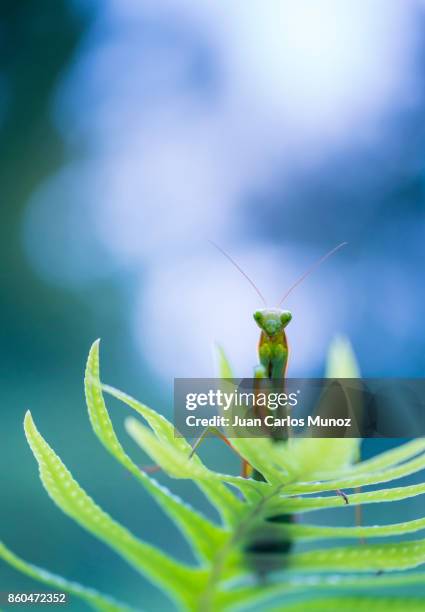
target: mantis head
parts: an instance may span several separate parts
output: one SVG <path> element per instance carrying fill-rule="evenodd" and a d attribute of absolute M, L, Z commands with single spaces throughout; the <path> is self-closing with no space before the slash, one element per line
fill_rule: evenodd
<path fill-rule="evenodd" d="M 269 337 L 273 337 L 284 329 L 292 319 L 292 315 L 289 311 L 278 309 L 263 309 L 255 312 L 253 316 L 260 329 L 266 333 Z"/>

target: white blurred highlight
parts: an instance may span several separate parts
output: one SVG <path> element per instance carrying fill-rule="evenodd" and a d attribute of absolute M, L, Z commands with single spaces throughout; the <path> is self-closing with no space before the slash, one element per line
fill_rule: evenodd
<path fill-rule="evenodd" d="M 301 167 L 308 173 L 311 166 L 359 144 L 379 151 L 386 133 L 381 128 L 390 114 L 415 103 L 417 93 L 414 69 L 417 38 L 415 19 L 419 4 L 402 0 L 316 0 L 280 0 L 226 3 L 189 0 L 111 0 L 99 5 L 99 17 L 75 64 L 62 83 L 56 100 L 55 121 L 71 149 L 84 150 L 91 164 L 71 162 L 68 170 L 52 178 L 30 203 L 24 227 L 29 258 L 48 281 L 73 285 L 113 272 L 114 266 L 148 269 L 148 276 L 140 281 L 140 298 L 131 320 L 142 349 L 162 376 L 211 374 L 210 344 L 219 340 L 230 353 L 240 374 L 248 374 L 255 361 L 256 330 L 250 316 L 256 302 L 218 254 L 197 251 L 197 238 L 202 235 L 232 246 L 232 255 L 238 256 L 244 266 L 255 261 L 262 287 L 281 289 L 283 253 L 246 245 L 251 220 L 244 207 L 250 196 L 277 186 L 284 193 L 286 178 Z M 327 291 L 313 291 L 314 279 L 293 298 L 298 308 L 289 333 L 294 346 L 293 361 L 295 370 L 316 366 L 333 331 L 343 326 L 343 310 L 332 297 L 332 276 L 329 272 Z M 66 225 L 59 229 L 64 248 L 46 243 L 46 232 L 58 236 L 55 220 Z M 285 266 L 294 272 L 302 251 L 287 251 Z M 200 79 L 192 75 L 201 50 L 206 65 Z M 89 254 L 88 243 L 109 256 L 97 258 Z"/>

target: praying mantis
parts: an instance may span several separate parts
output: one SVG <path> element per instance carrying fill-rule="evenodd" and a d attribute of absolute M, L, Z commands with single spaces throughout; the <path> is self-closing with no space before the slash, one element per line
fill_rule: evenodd
<path fill-rule="evenodd" d="M 254 378 L 260 381 L 266 379 L 273 381 L 280 380 L 284 384 L 288 365 L 289 348 L 285 329 L 292 319 L 291 311 L 281 309 L 282 304 L 293 290 L 309 275 L 326 260 L 347 244 L 343 241 L 323 256 L 302 274 L 285 293 L 276 308 L 268 308 L 264 297 L 255 284 L 234 259 L 219 246 L 211 242 L 236 268 L 246 279 L 254 289 L 263 303 L 264 309 L 254 311 L 253 317 L 261 331 L 258 346 L 258 364 L 254 370 Z M 280 538 L 268 537 L 261 531 L 251 534 L 250 541 L 246 544 L 245 551 L 253 562 L 260 575 L 265 574 L 273 565 L 272 559 L 278 557 L 276 561 L 280 568 L 280 563 L 279 559 L 280 555 L 287 555 L 293 546 L 290 538 Z M 263 475 L 252 468 L 242 457 L 242 476 L 246 478 L 251 477 L 256 480 L 264 480 Z M 293 514 L 281 514 L 269 520 L 277 523 L 291 523 L 295 520 Z M 287 434 L 280 431 L 271 433 L 272 439 L 278 443 L 284 443 L 288 438 Z M 192 448 L 191 457 L 209 430 L 208 427 L 198 439 Z M 228 445 L 233 448 L 232 444 L 221 431 L 213 431 Z M 348 505 L 348 497 L 342 490 L 335 491 Z"/>
<path fill-rule="evenodd" d="M 289 348 L 285 329 L 292 319 L 291 311 L 281 309 L 281 305 L 299 284 L 326 260 L 347 244 L 347 242 L 342 242 L 324 255 L 302 274 L 285 293 L 279 302 L 277 308 L 268 308 L 265 298 L 256 285 L 234 259 L 216 243 L 209 241 L 215 248 L 221 252 L 244 277 L 254 289 L 264 305 L 264 309 L 254 311 L 253 317 L 261 331 L 258 347 L 258 357 L 259 363 L 254 370 L 255 379 L 285 380 L 289 356 Z M 191 455 L 192 456 L 211 428 L 206 428 L 193 445 Z M 247 462 L 242 459 L 242 477 L 248 477 L 251 473 L 251 469 Z M 215 434 L 219 436 L 227 445 L 233 448 L 230 442 L 224 434 L 218 430 L 213 430 Z M 286 436 L 278 432 L 273 437 L 276 441 L 284 440 Z M 262 476 L 254 471 L 253 477 L 262 480 Z M 338 492 L 347 502 L 347 498 L 343 492 Z"/>

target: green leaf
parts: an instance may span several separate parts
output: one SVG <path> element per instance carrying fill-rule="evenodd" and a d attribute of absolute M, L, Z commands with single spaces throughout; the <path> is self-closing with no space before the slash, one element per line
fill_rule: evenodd
<path fill-rule="evenodd" d="M 214 355 L 216 363 L 216 369 L 219 378 L 228 379 L 233 379 L 234 377 L 232 368 L 223 349 L 220 345 L 215 345 L 214 349 Z"/>
<path fill-rule="evenodd" d="M 270 484 L 279 485 L 286 483 L 294 478 L 295 462 L 287 445 L 276 445 L 270 438 L 246 438 L 242 437 L 232 439 L 231 444 L 245 460 L 255 469 L 259 471 Z"/>
<path fill-rule="evenodd" d="M 179 462 L 186 464 L 188 471 L 190 467 L 186 461 L 191 456 L 192 448 L 183 437 L 176 436 L 174 426 L 161 415 L 144 405 L 125 393 L 108 385 L 102 385 L 103 391 L 121 401 L 133 409 L 146 420 L 163 446 L 169 448 L 173 456 L 180 455 Z M 210 474 L 211 478 L 201 478 L 194 481 L 220 513 L 225 525 L 234 525 L 238 520 L 238 515 L 243 504 L 216 476 L 215 472 L 208 470 L 196 454 L 190 460 L 198 474 Z M 162 466 L 160 455 L 157 463 Z"/>
<path fill-rule="evenodd" d="M 267 507 L 268 513 L 270 516 L 278 512 L 283 512 L 300 513 L 319 509 L 330 508 L 334 508 L 342 506 L 346 508 L 355 505 L 373 503 L 392 502 L 417 496 L 425 493 L 425 482 L 421 484 L 383 489 L 361 493 L 356 493 L 348 495 L 349 504 L 348 506 L 343 498 L 339 495 L 324 497 L 285 497 L 281 496 L 271 500 Z"/>
<path fill-rule="evenodd" d="M 111 597 L 100 593 L 94 589 L 83 586 L 76 582 L 67 580 L 62 577 L 27 562 L 20 558 L 11 551 L 0 541 L 0 557 L 6 562 L 19 571 L 36 580 L 52 587 L 61 592 L 65 592 L 75 596 L 83 600 L 95 610 L 102 612 L 129 612 L 133 609 L 118 602 Z"/>
<path fill-rule="evenodd" d="M 218 602 L 223 608 L 236 606 L 238 610 L 240 605 L 246 603 L 251 606 L 260 602 L 264 605 L 267 600 L 279 597 L 285 597 L 296 593 L 311 596 L 312 592 L 316 595 L 319 591 L 336 591 L 373 589 L 375 593 L 378 589 L 386 589 L 392 588 L 425 585 L 425 573 L 421 572 L 405 573 L 392 572 L 380 575 L 373 574 L 368 576 L 340 574 L 285 575 L 284 579 L 277 577 L 275 583 L 271 582 L 267 585 L 254 585 L 236 588 L 231 590 L 223 591 L 219 594 Z M 340 612 L 346 612 L 343 607 Z"/>
<path fill-rule="evenodd" d="M 393 598 L 383 597 L 347 596 L 341 597 L 328 597 L 312 600 L 314 601 L 304 601 L 293 604 L 280 606 L 273 608 L 271 612 L 342 612 L 370 612 L 371 609 L 375 612 L 423 612 L 425 605 L 425 600 L 422 598 L 400 597 Z"/>
<path fill-rule="evenodd" d="M 327 378 L 360 378 L 360 370 L 353 350 L 350 341 L 344 336 L 336 336 L 329 347 L 325 376 Z"/>
<path fill-rule="evenodd" d="M 388 451 L 383 452 L 372 458 L 361 462 L 354 466 L 353 467 L 350 473 L 356 474 L 361 473 L 366 473 L 381 470 L 398 464 L 424 451 L 425 451 L 425 438 L 420 438 L 401 445 Z"/>
<path fill-rule="evenodd" d="M 346 489 L 392 481 L 417 472 L 425 468 L 425 452 L 418 457 L 401 465 L 377 472 L 345 476 L 337 480 L 333 480 L 320 482 L 303 482 L 291 485 L 285 488 L 285 493 L 290 494 L 295 494 L 321 492 L 339 489 Z"/>
<path fill-rule="evenodd" d="M 102 384 L 102 390 L 112 396 L 121 401 L 134 410 L 147 422 L 160 442 L 166 446 L 170 446 L 187 458 L 193 449 L 184 437 L 176 435 L 174 426 L 162 415 L 143 404 L 127 394 L 115 388 L 108 385 Z M 196 462 L 200 463 L 199 458 Z"/>
<path fill-rule="evenodd" d="M 353 538 L 368 538 L 392 536 L 416 532 L 425 528 L 425 518 L 422 518 L 394 524 L 383 525 L 363 526 L 344 527 L 322 526 L 296 523 L 288 524 L 271 523 L 276 538 L 284 536 L 294 539 Z"/>
<path fill-rule="evenodd" d="M 313 569 L 317 571 L 329 571 L 336 570 L 340 572 L 353 571 L 363 572 L 376 571 L 389 571 L 415 568 L 425 562 L 425 541 L 420 540 L 385 544 L 359 545 L 325 549 L 293 554 L 288 560 L 288 568 L 293 569 Z"/>
<path fill-rule="evenodd" d="M 358 459 L 361 439 L 340 439 L 302 438 L 294 442 L 294 459 L 298 462 L 299 468 L 297 473 L 298 479 L 304 479 L 322 477 L 328 472 L 333 473 L 347 468 Z M 360 378 L 360 371 L 352 348 L 348 339 L 343 336 L 337 336 L 331 343 L 328 353 L 325 378 Z M 316 461 L 319 456 L 321 461 Z"/>
<path fill-rule="evenodd" d="M 210 485 L 215 481 L 222 486 L 220 481 L 227 482 L 239 488 L 245 493 L 258 501 L 262 496 L 265 483 L 261 483 L 251 480 L 220 473 L 210 470 L 200 461 L 196 455 L 191 458 L 171 445 L 162 444 L 160 440 L 145 426 L 136 419 L 130 417 L 125 420 L 126 430 L 132 438 L 151 458 L 157 464 L 170 476 L 174 478 L 191 479 L 202 486 L 206 483 Z M 245 504 L 235 498 L 238 504 L 237 511 L 237 521 L 241 519 Z M 236 518 L 235 513 L 232 519 Z"/>
<path fill-rule="evenodd" d="M 296 544 L 303 539 L 372 538 L 403 535 L 425 529 L 425 517 L 390 525 L 339 527 L 264 520 L 278 515 L 347 506 L 343 498 L 333 491 L 392 481 L 425 468 L 425 440 L 413 441 L 356 465 L 360 440 L 340 439 L 292 439 L 285 445 L 275 445 L 268 439 L 234 439 L 235 450 L 265 476 L 266 483 L 219 473 L 207 467 L 196 454 L 190 458 L 192 447 L 164 417 L 121 391 L 100 383 L 99 374 L 99 344 L 94 342 L 87 362 L 85 386 L 89 416 L 94 432 L 111 455 L 136 477 L 183 532 L 200 559 L 200 566 L 193 567 L 180 563 L 136 537 L 99 508 L 74 480 L 69 472 L 38 432 L 29 414 L 25 420 L 25 429 L 29 442 L 39 464 L 41 479 L 50 496 L 63 511 L 119 554 L 138 571 L 157 584 L 185 610 L 224 610 L 230 607 L 264 609 L 265 601 L 282 597 L 282 610 L 293 608 L 293 602 L 319 610 L 362 608 L 414 609 L 419 600 L 411 598 L 388 598 L 387 590 L 378 598 L 379 589 L 425 584 L 425 574 L 405 572 L 425 563 L 425 540 L 392 543 L 372 542 L 359 546 L 318 547 L 301 553 Z M 133 418 L 126 420 L 127 431 L 166 473 L 175 478 L 186 478 L 197 484 L 222 515 L 226 527 L 218 526 L 176 497 L 139 469 L 123 448 L 114 431 L 102 391 L 122 401 L 144 419 L 145 424 Z M 417 485 L 349 494 L 349 505 L 394 501 L 425 493 L 425 483 Z M 336 377 L 352 377 L 360 374 L 348 341 L 338 339 L 331 348 L 327 374 Z M 258 554 L 249 552 L 263 535 L 277 541 L 283 538 L 295 542 L 288 554 L 261 552 L 261 563 L 257 565 Z M 107 597 L 77 585 L 78 594 L 97 610 L 125 610 Z M 232 376 L 230 364 L 219 346 L 216 351 L 220 376 Z M 0 554 L 18 569 L 28 573 L 29 564 L 21 563 L 0 547 Z M 263 582 L 257 578 L 269 560 L 274 569 Z M 333 495 L 321 497 L 310 495 L 329 490 Z"/>
<path fill-rule="evenodd" d="M 86 399 L 90 420 L 94 431 L 102 443 L 111 454 L 139 480 L 146 489 L 177 524 L 201 558 L 211 560 L 215 555 L 218 547 L 223 546 L 228 537 L 226 531 L 216 526 L 157 483 L 156 481 L 140 470 L 125 452 L 120 443 L 113 428 L 103 397 L 99 375 L 99 341 L 95 341 L 91 348 L 87 363 L 85 379 L 85 387 Z"/>
<path fill-rule="evenodd" d="M 293 460 L 297 467 L 296 475 L 297 480 L 304 479 L 322 477 L 328 472 L 334 474 L 337 469 L 339 473 L 349 468 L 358 456 L 361 439 L 347 438 L 342 439 L 336 438 L 299 438 L 291 441 L 291 451 L 293 455 Z"/>
<path fill-rule="evenodd" d="M 203 572 L 180 564 L 153 547 L 136 538 L 131 532 L 115 521 L 92 500 L 77 483 L 59 458 L 46 442 L 36 428 L 30 413 L 27 412 L 24 423 L 25 431 L 28 441 L 39 466 L 41 480 L 49 495 L 62 511 L 118 553 L 137 570 L 165 589 L 168 594 L 185 603 L 192 603 L 202 586 L 205 576 Z"/>

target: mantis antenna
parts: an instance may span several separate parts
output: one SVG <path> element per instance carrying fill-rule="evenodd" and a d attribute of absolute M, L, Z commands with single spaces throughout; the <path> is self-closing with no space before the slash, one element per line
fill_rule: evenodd
<path fill-rule="evenodd" d="M 278 305 L 279 307 L 282 303 L 297 286 L 304 281 L 304 279 L 312 273 L 316 269 L 326 260 L 334 254 L 340 249 L 348 244 L 347 242 L 342 242 L 322 257 L 317 261 L 303 274 L 298 278 L 295 282 L 286 292 L 280 301 Z"/>
<path fill-rule="evenodd" d="M 232 257 L 227 253 L 218 245 L 214 242 L 210 240 L 207 241 L 212 245 L 226 257 L 236 268 L 245 278 L 250 284 L 256 292 L 261 299 L 265 306 L 267 306 L 266 301 L 264 297 L 258 288 L 248 275 L 244 271 Z"/>

